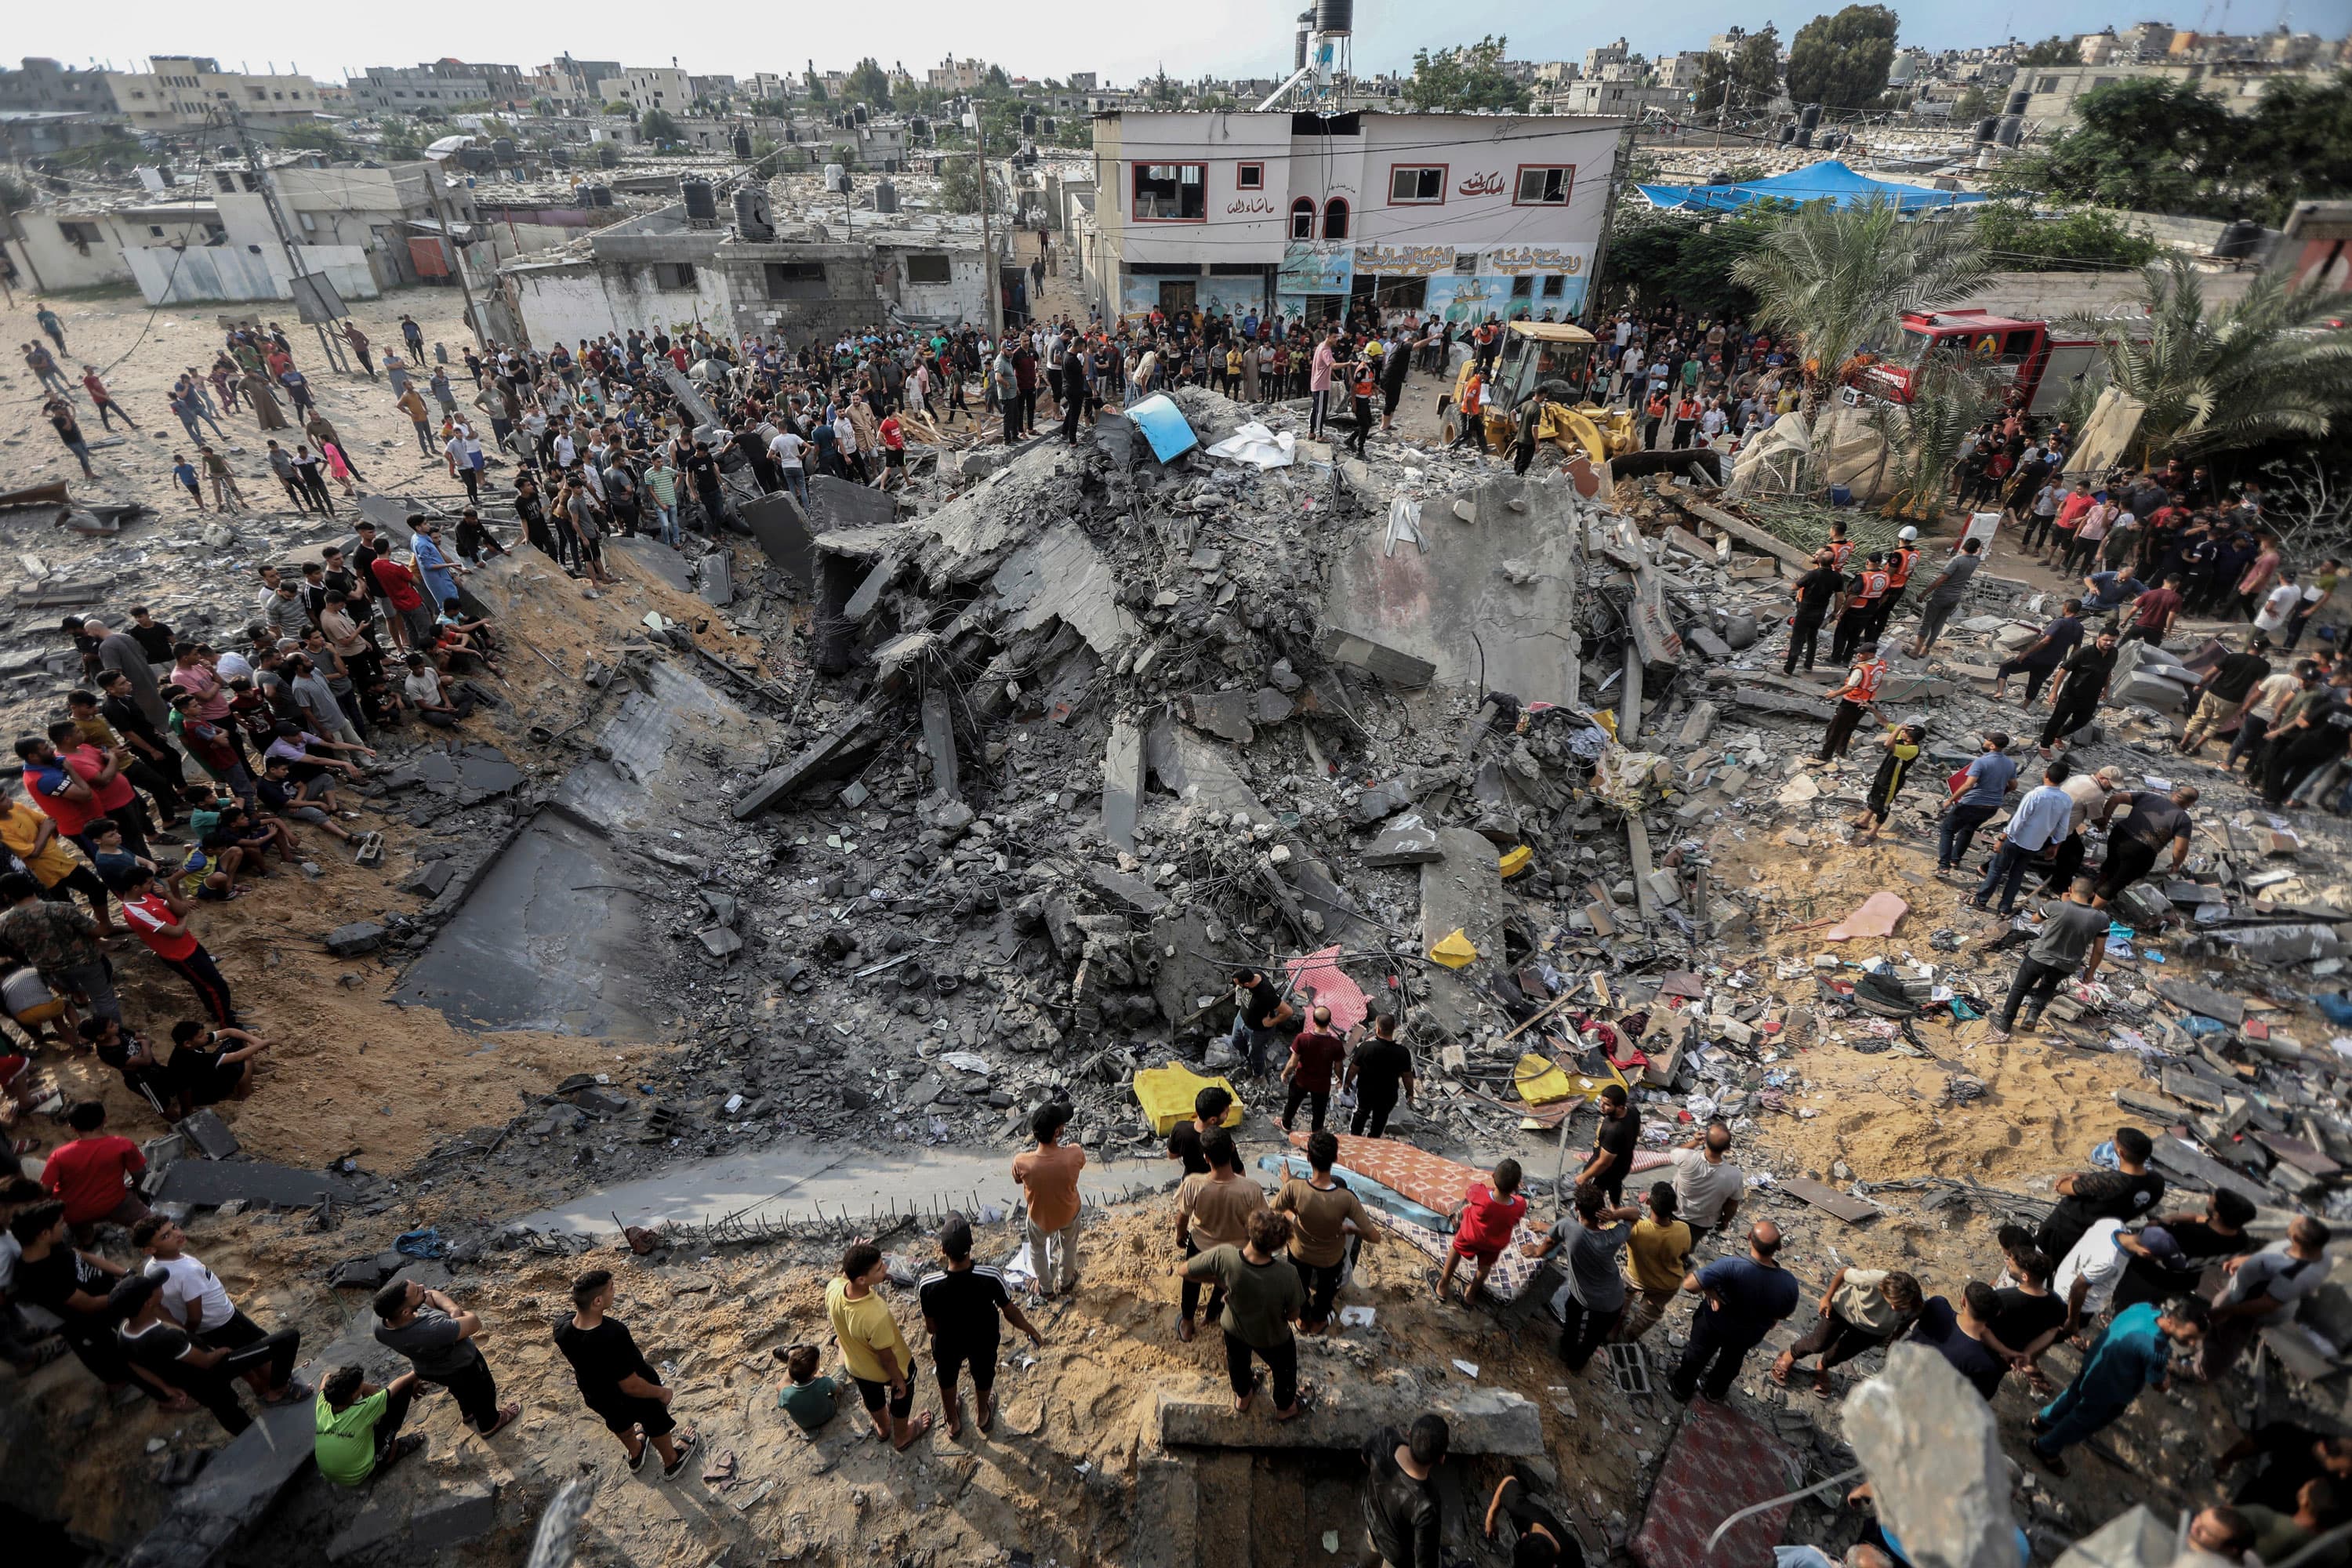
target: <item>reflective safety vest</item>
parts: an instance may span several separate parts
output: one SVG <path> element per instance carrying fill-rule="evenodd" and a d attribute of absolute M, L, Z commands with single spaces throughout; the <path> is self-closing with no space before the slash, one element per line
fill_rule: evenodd
<path fill-rule="evenodd" d="M 1853 541 L 1832 541 L 1827 547 L 1832 554 L 1833 567 L 1843 572 L 1847 562 L 1856 547 Z"/>
<path fill-rule="evenodd" d="M 1889 574 L 1882 570 L 1868 569 L 1861 573 L 1862 590 L 1855 603 L 1862 604 L 1872 602 L 1882 596 L 1890 585 Z"/>
<path fill-rule="evenodd" d="M 1849 686 L 1841 695 L 1844 700 L 1859 703 L 1867 703 L 1874 700 L 1881 680 L 1889 667 L 1884 660 L 1873 658 L 1853 666 Z"/>
<path fill-rule="evenodd" d="M 1895 552 L 1895 564 L 1889 575 L 1889 587 L 1900 588 L 1907 585 L 1908 577 L 1921 552 L 1914 549 L 1903 547 Z"/>

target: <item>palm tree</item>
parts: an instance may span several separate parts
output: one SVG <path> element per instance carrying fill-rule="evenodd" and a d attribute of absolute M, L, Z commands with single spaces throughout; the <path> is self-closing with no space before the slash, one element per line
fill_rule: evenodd
<path fill-rule="evenodd" d="M 2322 438 L 2352 410 L 2352 334 L 2326 325 L 2344 314 L 2344 297 L 2320 281 L 2291 286 L 2284 270 L 2264 270 L 2237 303 L 2208 311 L 2199 274 L 2188 258 L 2175 254 L 2143 269 L 2144 322 L 2077 318 L 2060 324 L 2097 340 L 2111 384 L 2143 405 L 2136 445 L 2143 463 L 2247 447 L 2274 440 Z"/>
<path fill-rule="evenodd" d="M 1826 201 L 1809 204 L 1786 214 L 1756 250 L 1733 263 L 1733 278 L 1758 298 L 1757 321 L 1778 333 L 1794 336 L 1815 368 L 1803 387 L 1805 418 L 1815 423 L 1820 388 L 1835 384 L 1843 367 L 1866 347 L 1890 348 L 1899 337 L 1901 315 L 1961 299 L 1988 275 L 1991 266 L 1970 222 L 1906 217 L 1891 200 L 1877 196 L 1844 209 Z"/>

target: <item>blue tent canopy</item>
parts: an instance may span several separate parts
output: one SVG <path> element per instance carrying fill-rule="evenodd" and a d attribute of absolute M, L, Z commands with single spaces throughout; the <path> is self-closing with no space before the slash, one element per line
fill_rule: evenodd
<path fill-rule="evenodd" d="M 1977 203 L 1988 198 L 1977 193 L 1946 191 L 1901 183 L 1877 180 L 1855 172 L 1840 160 L 1827 160 L 1803 168 L 1745 183 L 1698 186 L 1642 185 L 1635 187 L 1656 209 L 1736 211 L 1769 200 L 1800 204 L 1832 200 L 1842 208 L 1865 203 L 1874 195 L 1886 197 L 1903 212 Z"/>

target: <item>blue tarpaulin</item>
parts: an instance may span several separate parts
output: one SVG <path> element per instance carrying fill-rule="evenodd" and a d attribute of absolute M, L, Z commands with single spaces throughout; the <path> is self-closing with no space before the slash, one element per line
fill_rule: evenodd
<path fill-rule="evenodd" d="M 1942 190 L 1876 179 L 1859 174 L 1839 160 L 1828 160 L 1793 171 L 1745 183 L 1696 186 L 1640 185 L 1636 188 L 1657 209 L 1737 211 L 1762 202 L 1780 201 L 1801 205 L 1822 200 L 1834 201 L 1841 208 L 1865 203 L 1874 195 L 1885 196 L 1903 211 L 1946 207 L 1987 200 L 1980 194 Z"/>
<path fill-rule="evenodd" d="M 1164 394 L 1154 394 L 1126 409 L 1126 416 L 1142 431 L 1156 458 L 1163 464 L 1198 445 L 1198 437 L 1175 403 Z"/>

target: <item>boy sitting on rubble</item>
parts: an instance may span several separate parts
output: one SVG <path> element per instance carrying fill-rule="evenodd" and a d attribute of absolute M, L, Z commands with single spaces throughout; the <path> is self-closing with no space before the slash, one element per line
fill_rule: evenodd
<path fill-rule="evenodd" d="M 435 618 L 438 632 L 436 647 L 446 668 L 456 669 L 458 658 L 475 658 L 487 668 L 497 673 L 490 654 L 494 638 L 490 621 L 480 616 L 470 620 L 464 617 L 461 601 L 453 597 L 444 600 L 440 614 Z"/>
<path fill-rule="evenodd" d="M 821 1355 L 815 1345 L 801 1344 L 776 1350 L 776 1355 L 784 1362 L 789 1382 L 778 1394 L 778 1405 L 796 1423 L 803 1433 L 813 1436 L 835 1417 L 836 1380 L 816 1375 Z"/>

